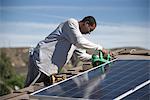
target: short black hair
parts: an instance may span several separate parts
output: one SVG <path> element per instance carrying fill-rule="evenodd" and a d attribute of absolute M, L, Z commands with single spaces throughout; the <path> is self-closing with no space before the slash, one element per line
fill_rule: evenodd
<path fill-rule="evenodd" d="M 91 25 L 95 24 L 96 27 L 97 24 L 95 18 L 92 16 L 87 16 L 85 17 L 80 21 L 83 22 L 89 21 L 90 26 Z"/>

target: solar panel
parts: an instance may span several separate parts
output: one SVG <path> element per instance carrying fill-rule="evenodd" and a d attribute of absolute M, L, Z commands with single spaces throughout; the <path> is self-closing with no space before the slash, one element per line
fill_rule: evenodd
<path fill-rule="evenodd" d="M 111 99 L 119 100 L 123 98 L 125 99 L 129 99 L 133 100 L 134 99 L 149 100 L 149 96 L 150 94 L 149 90 L 150 82 L 149 76 L 150 72 L 149 73 L 150 64 L 150 60 L 119 60 L 115 61 L 112 61 L 111 64 L 107 63 L 93 68 L 78 75 L 72 77 L 62 82 L 60 82 L 42 89 L 31 94 L 31 98 L 36 98 L 45 100 L 46 99 L 52 99 L 56 100 L 60 99 L 65 100 L 75 100 L 79 99 L 84 100 L 88 99 L 93 100 L 93 99 L 108 100 L 113 100 Z M 102 69 L 103 67 L 105 70 L 104 72 Z"/>

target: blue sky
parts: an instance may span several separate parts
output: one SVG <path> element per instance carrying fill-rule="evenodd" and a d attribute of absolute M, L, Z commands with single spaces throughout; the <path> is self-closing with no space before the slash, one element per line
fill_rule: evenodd
<path fill-rule="evenodd" d="M 0 10 L 1 14 L 0 33 L 0 47 L 24 47 L 26 46 L 31 47 L 35 47 L 38 42 L 43 39 L 55 29 L 58 25 L 60 23 L 70 18 L 74 18 L 80 21 L 84 16 L 91 15 L 95 17 L 97 21 L 98 25 L 96 29 L 92 33 L 89 37 L 88 35 L 87 38 L 95 43 L 100 44 L 107 48 L 110 48 L 126 46 L 137 46 L 146 48 L 150 49 L 149 40 L 150 36 L 148 33 L 149 28 L 148 24 L 150 21 L 148 16 L 149 4 L 149 0 L 1 0 L 1 5 Z"/>

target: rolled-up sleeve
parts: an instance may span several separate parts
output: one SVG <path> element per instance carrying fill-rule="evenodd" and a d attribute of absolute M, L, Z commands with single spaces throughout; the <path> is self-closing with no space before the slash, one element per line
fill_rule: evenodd
<path fill-rule="evenodd" d="M 84 61 L 89 60 L 91 60 L 92 57 L 93 56 L 85 52 L 87 51 L 83 49 L 77 49 L 76 48 L 75 53 L 80 59 L 80 60 Z"/>

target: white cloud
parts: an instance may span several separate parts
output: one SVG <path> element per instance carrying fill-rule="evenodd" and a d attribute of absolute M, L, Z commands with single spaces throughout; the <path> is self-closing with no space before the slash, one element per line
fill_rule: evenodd
<path fill-rule="evenodd" d="M 139 33 L 137 34 L 141 33 L 140 34 L 144 32 L 145 34 L 148 30 L 148 28 L 146 27 L 138 26 L 124 25 L 119 24 L 121 25 L 114 25 L 116 24 L 111 25 L 107 24 L 108 25 L 99 25 L 96 29 L 96 31 L 101 32 L 101 31 L 105 33 L 113 33 L 111 32 L 116 33 L 121 33 L 119 32 L 125 33 Z"/>
<path fill-rule="evenodd" d="M 133 26 L 127 25 L 129 26 L 125 25 L 117 25 L 113 24 L 115 25 L 102 25 L 98 26 L 94 32 L 93 33 L 92 37 L 89 39 L 95 42 L 96 43 L 101 44 L 105 47 L 110 48 L 114 47 L 131 46 L 137 46 L 146 48 L 150 48 L 148 45 L 150 43 L 149 39 L 150 37 L 148 33 L 149 28 L 147 27 Z"/>
<path fill-rule="evenodd" d="M 112 9 L 112 7 L 108 7 L 98 6 L 88 7 L 90 6 L 70 6 L 66 5 L 68 6 L 58 5 L 52 5 L 54 6 L 50 5 L 52 6 L 13 6 L 1 7 L 0 10 L 43 10 L 41 9 L 48 10 L 52 10 L 53 9 L 58 10 L 62 9 L 67 10 L 82 10 L 84 8 L 86 10 L 94 10 L 95 9 L 99 10 L 102 9 L 100 10 L 108 9 Z M 115 8 L 114 6 L 113 8 Z"/>
<path fill-rule="evenodd" d="M 38 28 L 49 28 L 50 27 L 54 28 L 57 27 L 55 26 L 59 24 L 54 23 L 56 24 L 51 23 L 51 24 L 40 23 L 28 22 L 6 22 L 4 23 L 0 23 L 0 26 L 4 28 L 7 27 L 7 28 L 16 27 L 20 27 L 18 26 L 22 27 L 26 27 L 25 28 L 27 27 Z"/>
<path fill-rule="evenodd" d="M 104 5 L 98 6 L 94 6 L 96 5 L 92 6 L 91 4 L 91 7 L 87 6 L 74 6 L 70 5 L 72 6 L 66 5 L 68 6 L 64 5 L 53 5 L 45 6 L 38 5 L 34 6 L 4 6 L 0 8 L 0 10 L 6 11 L 10 10 L 13 11 L 19 10 L 18 11 L 22 10 L 26 11 L 24 10 L 30 11 L 34 10 L 38 10 L 51 11 L 51 10 L 60 11 L 60 9 L 64 11 L 75 11 L 73 10 L 78 11 L 80 11 L 84 9 L 84 11 L 88 10 L 87 11 L 91 10 L 94 11 L 92 10 L 96 11 L 94 10 L 103 11 L 113 11 L 111 10 L 116 11 L 116 10 L 118 11 L 123 10 L 127 9 L 125 10 L 133 9 L 137 9 L 137 7 L 129 6 L 131 7 L 121 6 L 116 6 L 106 5 L 102 6 Z"/>
<path fill-rule="evenodd" d="M 94 42 L 99 44 L 100 43 L 105 47 L 109 48 L 113 47 L 122 46 L 141 46 L 146 48 L 148 44 L 149 41 L 148 28 L 144 27 L 136 26 L 118 25 L 112 24 L 111 25 L 107 24 L 103 25 L 98 25 L 96 29 L 91 35 L 89 39 Z M 0 47 L 17 46 L 35 46 L 39 41 L 43 39 L 55 29 L 58 25 L 57 23 L 48 24 L 42 23 L 21 22 L 16 22 L 18 23 L 12 22 L 8 22 L 10 23 L 1 23 L 0 26 L 2 26 L 0 30 Z"/>
<path fill-rule="evenodd" d="M 57 24 L 51 24 L 39 23 L 23 22 L 8 22 L 6 23 L 0 23 L 0 47 L 17 46 L 30 46 L 34 44 L 41 40 L 51 32 L 57 27 Z"/>

